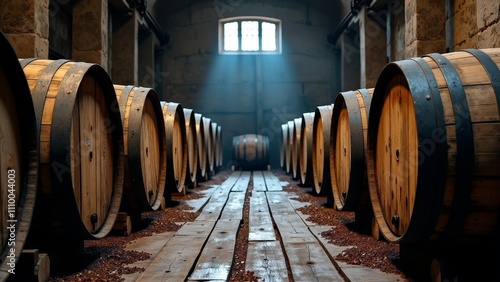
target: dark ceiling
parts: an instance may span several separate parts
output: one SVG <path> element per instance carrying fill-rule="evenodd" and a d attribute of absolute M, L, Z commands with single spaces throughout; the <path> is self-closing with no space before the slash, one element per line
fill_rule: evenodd
<path fill-rule="evenodd" d="M 329 14 L 338 14 L 342 6 L 349 6 L 350 0 L 270 0 L 269 3 L 290 2 L 297 2 L 307 4 L 321 11 L 328 11 Z M 177 11 L 181 9 L 194 3 L 201 2 L 208 2 L 212 3 L 216 1 L 213 0 L 156 0 L 157 7 L 169 14 Z M 219 0 L 217 1 L 223 4 L 229 4 L 236 3 L 232 5 L 245 2 L 246 3 L 256 2 L 258 0 Z"/>

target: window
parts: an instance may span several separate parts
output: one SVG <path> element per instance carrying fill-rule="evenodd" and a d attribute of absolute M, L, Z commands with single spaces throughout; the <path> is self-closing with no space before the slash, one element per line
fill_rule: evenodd
<path fill-rule="evenodd" d="M 237 17 L 235 18 L 224 19 L 219 22 L 219 54 L 281 54 L 281 21 L 277 19 L 260 17 Z"/>

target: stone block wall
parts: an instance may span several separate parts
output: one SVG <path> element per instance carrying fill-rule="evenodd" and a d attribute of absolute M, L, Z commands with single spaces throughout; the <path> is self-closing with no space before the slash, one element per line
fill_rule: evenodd
<path fill-rule="evenodd" d="M 409 58 L 435 52 L 438 53 L 442 53 L 446 52 L 446 39 L 445 24 L 446 20 L 445 13 L 445 5 L 444 1 L 426 0 L 407 0 L 405 3 L 405 16 L 406 20 L 405 33 L 405 57 Z"/>
<path fill-rule="evenodd" d="M 452 15 L 453 19 L 452 23 L 454 27 L 453 41 L 452 45 L 455 50 L 466 48 L 496 48 L 500 47 L 500 2 L 488 0 L 455 0 L 452 7 Z"/>
<path fill-rule="evenodd" d="M 23 58 L 37 57 L 40 58 L 48 58 L 49 50 L 48 38 L 49 36 L 49 0 L 25 0 L 21 1 L 13 0 L 0 0 L 0 28 L 6 36 L 9 41 L 14 48 L 18 57 Z"/>
<path fill-rule="evenodd" d="M 74 60 L 99 64 L 108 70 L 108 43 L 109 29 L 108 2 L 107 0 L 87 1 L 80 0 L 73 3 L 73 38 L 72 43 L 73 47 L 72 56 Z"/>

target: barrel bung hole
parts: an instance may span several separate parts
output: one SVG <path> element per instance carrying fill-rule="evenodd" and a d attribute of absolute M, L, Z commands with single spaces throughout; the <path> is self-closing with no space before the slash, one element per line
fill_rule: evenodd
<path fill-rule="evenodd" d="M 391 223 L 397 228 L 399 228 L 399 224 L 400 220 L 399 215 L 393 215 L 391 219 Z"/>
<path fill-rule="evenodd" d="M 343 153 L 345 157 L 347 152 L 347 151 L 345 147 L 344 146 Z"/>
<path fill-rule="evenodd" d="M 91 214 L 91 218 L 90 219 L 92 224 L 95 225 L 98 221 L 98 215 L 96 213 L 92 213 L 94 214 Z"/>
<path fill-rule="evenodd" d="M 92 161 L 93 159 L 93 153 L 91 150 L 89 153 L 89 160 Z"/>
<path fill-rule="evenodd" d="M 146 147 L 145 151 L 146 153 L 146 155 L 147 157 L 149 152 L 148 147 Z"/>
<path fill-rule="evenodd" d="M 399 154 L 399 149 L 396 149 L 395 153 L 396 159 L 396 161 L 399 161 L 399 157 L 400 153 Z"/>

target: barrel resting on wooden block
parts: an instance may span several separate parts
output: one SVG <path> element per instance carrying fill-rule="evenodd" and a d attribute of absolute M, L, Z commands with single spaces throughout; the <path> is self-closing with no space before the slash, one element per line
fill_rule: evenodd
<path fill-rule="evenodd" d="M 50 276 L 50 261 L 49 256 L 45 253 L 39 253 L 39 249 L 26 249 L 21 252 L 21 256 L 15 268 L 15 281 L 33 281 L 44 282 L 49 280 Z"/>

